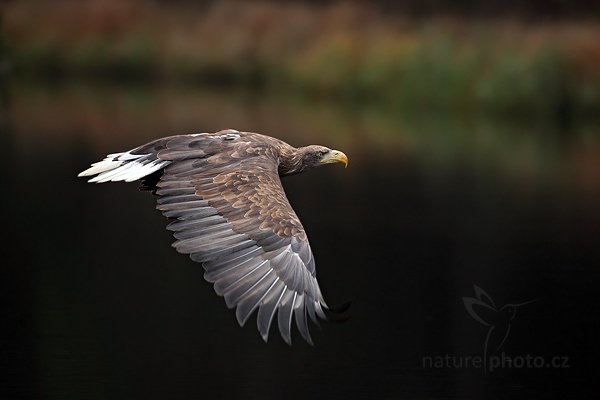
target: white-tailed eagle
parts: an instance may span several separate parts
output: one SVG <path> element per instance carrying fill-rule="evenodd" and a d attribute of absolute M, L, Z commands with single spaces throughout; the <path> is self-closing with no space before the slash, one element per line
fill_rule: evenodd
<path fill-rule="evenodd" d="M 158 196 L 157 207 L 170 221 L 166 229 L 174 232 L 175 241 L 173 245 L 178 252 L 190 255 L 192 260 L 201 263 L 205 269 L 205 279 L 213 284 L 217 294 L 223 296 L 229 309 L 236 307 L 237 321 L 243 326 L 254 311 L 258 310 L 257 325 L 262 338 L 267 342 L 270 326 L 276 314 L 280 332 L 286 343 L 291 344 L 291 322 L 293 317 L 305 341 L 312 343 L 308 327 L 308 317 L 318 324 L 318 318 L 327 319 L 324 311 L 327 307 L 316 279 L 315 263 L 305 230 L 286 197 L 280 178 L 330 163 L 349 163 L 346 154 L 318 145 L 296 148 L 278 139 L 255 133 L 225 130 L 219 132 L 172 136 L 156 140 L 126 152 L 111 154 L 78 176 L 97 175 L 88 182 L 131 181 L 142 180 L 141 190 L 151 191 Z"/>

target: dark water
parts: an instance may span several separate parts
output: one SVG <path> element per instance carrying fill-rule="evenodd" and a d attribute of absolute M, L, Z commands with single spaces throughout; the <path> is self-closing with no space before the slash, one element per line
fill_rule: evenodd
<path fill-rule="evenodd" d="M 384 113 L 376 109 L 343 110 L 331 104 L 307 104 L 283 98 L 253 98 L 242 94 L 206 93 L 183 88 L 38 87 L 18 84 L 7 92 L 1 121 L 3 258 L 2 281 L 4 285 L 2 359 L 7 371 L 0 380 L 4 396 L 70 399 L 227 398 L 549 398 L 567 394 L 589 397 L 599 372 L 600 254 L 600 127 L 573 122 L 510 121 L 405 112 Z M 167 134 L 217 130 L 223 128 L 253 130 L 279 137 L 297 145 L 320 143 L 347 152 L 350 167 L 323 169 L 284 180 L 287 193 L 308 232 L 316 258 L 320 285 L 329 304 L 353 301 L 349 321 L 311 329 L 317 346 L 310 347 L 295 333 L 293 347 L 286 346 L 273 329 L 269 343 L 263 344 L 252 320 L 243 329 L 203 277 L 202 268 L 174 251 L 162 216 L 154 208 L 153 196 L 137 192 L 135 184 L 88 185 L 75 174 L 110 152 L 122 151 Z M 498 332 L 510 329 L 499 351 L 494 348 L 505 335 L 492 336 L 486 356 L 504 360 L 504 365 L 493 370 L 466 365 L 468 358 L 482 357 L 488 328 L 469 315 L 462 298 L 475 296 L 474 284 L 485 290 L 498 309 L 505 305 L 537 300 L 518 308 L 512 320 L 506 308 L 483 316 Z M 540 367 L 526 363 L 526 356 L 537 357 Z"/>

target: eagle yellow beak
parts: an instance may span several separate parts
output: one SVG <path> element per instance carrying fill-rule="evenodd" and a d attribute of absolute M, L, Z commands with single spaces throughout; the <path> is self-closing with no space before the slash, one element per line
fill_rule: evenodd
<path fill-rule="evenodd" d="M 348 159 L 346 155 L 342 152 L 337 150 L 331 150 L 330 152 L 323 156 L 323 157 L 320 162 L 323 163 L 343 163 L 347 168 L 348 163 Z"/>

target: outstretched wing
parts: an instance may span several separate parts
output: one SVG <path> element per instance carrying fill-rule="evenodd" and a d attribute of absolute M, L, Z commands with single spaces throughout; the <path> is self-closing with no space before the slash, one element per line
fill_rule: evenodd
<path fill-rule="evenodd" d="M 80 175 L 100 174 L 90 182 L 139 179 L 151 173 L 160 176 L 153 191 L 159 196 L 157 208 L 171 220 L 167 228 L 173 232 L 176 240 L 173 245 L 180 253 L 189 254 L 192 260 L 202 263 L 205 269 L 205 279 L 214 284 L 216 293 L 224 297 L 228 308 L 235 308 L 239 324 L 243 326 L 254 311 L 258 310 L 257 327 L 266 342 L 271 324 L 276 314 L 280 332 L 286 343 L 291 344 L 291 324 L 293 318 L 304 340 L 312 344 L 308 326 L 308 317 L 318 324 L 318 317 L 325 319 L 325 303 L 316 279 L 314 260 L 304 228 L 287 200 L 277 170 L 278 166 L 276 144 L 272 138 L 254 136 L 234 131 L 223 131 L 216 134 L 176 136 L 150 143 L 126 153 L 115 154 Z"/>
<path fill-rule="evenodd" d="M 237 135 L 213 140 L 222 140 L 222 150 L 206 157 L 207 143 L 196 143 L 200 139 L 178 138 L 168 143 L 165 150 L 158 153 L 159 159 L 171 161 L 157 184 L 158 209 L 173 220 L 168 226 L 177 240 L 173 245 L 181 253 L 189 254 L 192 260 L 203 263 L 206 280 L 213 283 L 216 293 L 224 297 L 228 308 L 237 307 L 235 315 L 242 326 L 254 311 L 258 310 L 257 327 L 266 342 L 273 317 L 277 314 L 279 329 L 284 340 L 291 344 L 291 322 L 293 316 L 301 334 L 308 342 L 312 343 L 307 324 L 307 315 L 317 323 L 317 317 L 326 318 L 322 308 L 326 306 L 315 276 L 315 262 L 304 229 L 286 197 L 277 172 L 277 161 L 270 146 L 246 141 Z M 195 155 L 193 150 L 197 145 L 199 150 Z"/>

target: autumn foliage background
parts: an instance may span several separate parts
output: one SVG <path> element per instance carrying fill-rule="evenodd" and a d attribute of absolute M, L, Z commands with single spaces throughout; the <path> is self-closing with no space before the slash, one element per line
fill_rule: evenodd
<path fill-rule="evenodd" d="M 135 0 L 117 1 L 52 1 L 24 0 L 8 2 L 2 6 L 3 19 L 4 67 L 13 75 L 53 79 L 68 77 L 142 81 L 165 80 L 217 86 L 233 85 L 252 90 L 266 90 L 353 103 L 378 102 L 381 106 L 460 111 L 481 111 L 514 115 L 547 114 L 594 114 L 600 110 L 600 25 L 594 14 L 599 8 L 588 2 L 521 2 L 520 6 L 493 2 L 462 2 L 455 6 L 441 2 L 328 1 L 324 2 L 243 1 L 171 2 Z"/>

